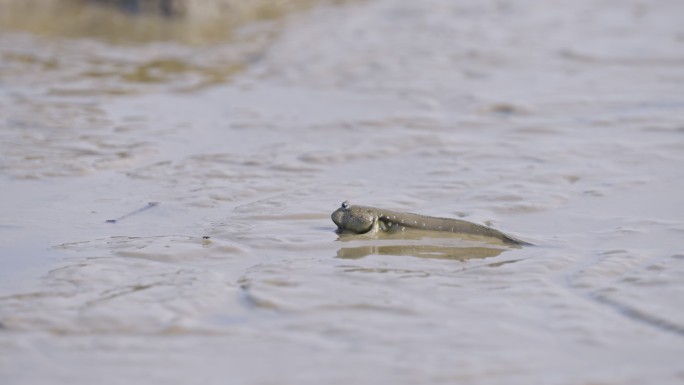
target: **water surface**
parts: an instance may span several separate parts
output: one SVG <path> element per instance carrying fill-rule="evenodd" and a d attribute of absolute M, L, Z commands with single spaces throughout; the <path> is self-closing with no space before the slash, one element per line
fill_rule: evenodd
<path fill-rule="evenodd" d="M 0 37 L 0 367 L 2 384 L 91 383 L 107 377 L 112 383 L 272 383 L 675 384 L 684 381 L 684 61 L 683 6 L 669 1 L 581 1 L 563 5 L 532 2 L 370 1 L 319 5 L 294 13 L 231 24 L 229 37 L 192 42 L 177 36 L 114 41 L 97 36 L 5 26 Z M 345 201 L 484 223 L 538 245 L 509 249 L 457 238 L 379 239 L 339 239 L 329 214 Z M 128 216 L 152 201 L 159 204 Z"/>

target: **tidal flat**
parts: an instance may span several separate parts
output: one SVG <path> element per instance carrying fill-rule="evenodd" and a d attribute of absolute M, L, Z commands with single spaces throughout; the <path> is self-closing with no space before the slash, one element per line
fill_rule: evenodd
<path fill-rule="evenodd" d="M 681 384 L 684 380 L 684 27 L 684 2 L 620 0 L 559 2 L 466 0 L 265 1 L 224 17 L 218 10 L 163 14 L 76 1 L 62 11 L 28 12 L 11 0 L 0 3 L 0 383 L 6 385 L 61 384 L 458 384 Z M 329 215 L 344 202 L 482 223 L 533 243 L 534 247 L 493 247 L 468 239 L 423 236 L 405 239 L 339 238 Z"/>

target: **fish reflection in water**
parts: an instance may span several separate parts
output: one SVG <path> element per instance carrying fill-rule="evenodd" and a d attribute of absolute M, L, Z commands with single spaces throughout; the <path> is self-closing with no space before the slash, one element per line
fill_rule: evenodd
<path fill-rule="evenodd" d="M 481 259 L 498 256 L 505 251 L 513 249 L 521 249 L 521 245 L 510 244 L 495 238 L 475 235 L 412 229 L 399 232 L 381 232 L 361 234 L 351 234 L 345 233 L 339 234 L 337 241 L 349 244 L 349 246 L 341 247 L 337 253 L 337 258 L 350 259 L 357 259 L 372 255 L 382 255 L 411 256 L 421 258 L 456 260 L 463 261 L 473 259 Z"/>
<path fill-rule="evenodd" d="M 472 259 L 480 259 L 498 256 L 505 250 L 501 248 L 479 247 L 456 247 L 425 245 L 368 245 L 370 246 L 344 247 L 338 250 L 337 257 L 344 259 L 359 259 L 367 256 L 374 255 L 412 256 L 422 258 L 443 259 L 458 260 L 462 261 Z"/>

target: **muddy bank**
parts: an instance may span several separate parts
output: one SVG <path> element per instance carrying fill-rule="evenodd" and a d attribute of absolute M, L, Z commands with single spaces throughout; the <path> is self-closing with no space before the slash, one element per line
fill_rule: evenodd
<path fill-rule="evenodd" d="M 194 45 L 216 44 L 231 38 L 236 33 L 236 29 L 249 24 L 256 25 L 262 22 L 282 19 L 286 14 L 306 10 L 318 2 L 311 0 L 277 1 L 273 0 L 244 1 L 240 0 L 211 0 L 191 1 L 169 0 L 134 0 L 126 1 L 90 0 L 30 1 L 2 0 L 0 4 L 0 30 L 23 31 L 42 36 L 58 36 L 72 38 L 92 38 L 103 39 L 115 44 L 146 43 L 161 41 L 172 41 Z"/>

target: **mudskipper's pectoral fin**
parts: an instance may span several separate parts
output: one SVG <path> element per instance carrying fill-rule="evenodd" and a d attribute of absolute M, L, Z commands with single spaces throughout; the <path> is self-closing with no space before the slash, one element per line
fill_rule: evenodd
<path fill-rule="evenodd" d="M 390 227 L 390 226 L 387 225 L 387 222 L 381 219 L 379 219 L 377 220 L 378 224 L 378 229 L 382 231 L 388 231 Z"/>
<path fill-rule="evenodd" d="M 361 234 L 372 233 L 376 232 L 379 228 L 380 224 L 380 222 L 377 217 L 373 217 L 372 219 L 373 220 L 363 223 L 368 225 L 367 227 L 361 228 L 359 226 L 359 231 L 356 233 Z"/>
<path fill-rule="evenodd" d="M 378 229 L 382 231 L 390 231 L 396 228 L 394 222 L 393 222 L 389 219 L 385 217 L 381 217 L 377 219 L 378 225 Z"/>

